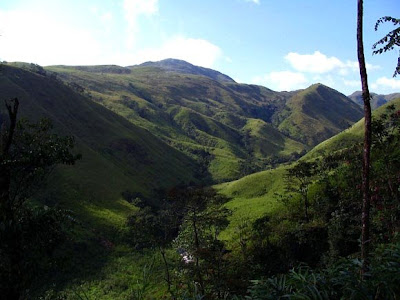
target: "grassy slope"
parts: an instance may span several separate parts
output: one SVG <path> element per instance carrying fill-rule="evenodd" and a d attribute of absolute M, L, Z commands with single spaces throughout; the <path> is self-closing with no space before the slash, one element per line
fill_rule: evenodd
<path fill-rule="evenodd" d="M 195 164 L 191 159 L 166 144 L 145 130 L 136 126 L 101 106 L 86 99 L 58 81 L 20 69 L 6 66 L 2 66 L 2 71 L 0 77 L 0 90 L 4 98 L 18 97 L 20 101 L 21 115 L 34 120 L 44 115 L 54 121 L 56 131 L 62 134 L 75 135 L 77 142 L 77 150 L 83 154 L 83 159 L 73 167 L 62 167 L 53 176 L 45 196 L 48 202 L 57 202 L 62 201 L 75 210 L 81 215 L 89 218 L 96 219 L 95 223 L 115 225 L 124 223 L 126 214 L 130 213 L 134 208 L 121 199 L 121 192 L 128 190 L 141 193 L 151 198 L 155 188 L 167 188 L 193 179 L 193 173 L 196 169 Z"/>
<path fill-rule="evenodd" d="M 290 99 L 288 103 L 289 111 L 285 113 L 289 115 L 279 124 L 279 129 L 291 135 L 298 136 L 299 140 L 310 146 L 313 146 L 338 133 L 347 128 L 362 117 L 362 109 L 345 96 L 334 90 L 320 84 L 315 84 L 308 88 L 298 93 Z"/>
<path fill-rule="evenodd" d="M 243 146 L 243 139 L 249 118 L 263 118 L 267 120 L 272 118 L 273 110 L 283 106 L 290 94 L 283 94 L 274 92 L 262 87 L 242 85 L 230 82 L 219 82 L 203 76 L 170 72 L 159 68 L 144 66 L 125 69 L 126 73 L 118 74 L 119 70 L 109 71 L 112 66 L 104 67 L 104 72 L 97 67 L 73 67 L 53 66 L 46 69 L 57 73 L 64 80 L 82 85 L 92 95 L 92 99 L 121 115 L 133 123 L 145 128 L 179 150 L 195 158 L 194 151 L 200 147 L 213 155 L 213 159 L 208 169 L 214 181 L 218 182 L 235 179 L 241 176 L 242 161 L 247 158 L 249 153 L 256 152 L 260 167 L 265 163 L 265 159 L 273 155 L 279 156 L 301 151 L 306 147 L 284 136 L 271 126 L 263 126 L 263 134 L 268 134 L 269 144 L 276 144 L 278 147 L 269 147 L 268 151 L 262 147 L 266 144 L 266 139 L 259 134 L 254 134 L 249 149 Z"/>
<path fill-rule="evenodd" d="M 211 153 L 213 157 L 208 169 L 214 182 L 219 182 L 236 179 L 246 171 L 244 166 L 250 159 L 253 167 L 263 170 L 271 157 L 288 157 L 295 152 L 299 153 L 346 128 L 361 117 L 361 109 L 342 94 L 322 85 L 318 84 L 297 93 L 278 93 L 259 86 L 240 84 L 228 81 L 216 81 L 208 77 L 176 72 L 161 67 L 144 65 L 127 68 L 111 66 L 76 67 L 54 66 L 45 69 L 57 73 L 62 79 L 85 88 L 85 93 L 89 93 L 93 99 L 137 125 L 147 129 L 177 149 L 194 158 L 199 158 L 194 154 L 199 147 Z"/>
<path fill-rule="evenodd" d="M 227 238 L 232 235 L 236 228 L 244 220 L 253 221 L 267 213 L 270 213 L 278 209 L 283 204 L 278 201 L 274 193 L 283 193 L 284 184 L 283 177 L 287 168 L 286 166 L 282 166 L 275 169 L 259 172 L 242 178 L 238 180 L 217 185 L 214 187 L 222 194 L 232 199 L 225 205 L 234 212 L 230 218 L 230 226 L 223 232 L 223 237 Z"/>

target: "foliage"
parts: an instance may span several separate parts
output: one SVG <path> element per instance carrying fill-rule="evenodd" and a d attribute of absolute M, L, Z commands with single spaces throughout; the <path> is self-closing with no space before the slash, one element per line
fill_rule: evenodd
<path fill-rule="evenodd" d="M 73 164 L 79 157 L 74 155 L 70 152 L 74 144 L 72 137 L 60 137 L 49 132 L 51 125 L 50 121 L 44 120 L 34 124 L 24 121 L 16 122 L 19 103 L 18 99 L 12 99 L 13 105 L 6 103 L 10 119 L 8 130 L 3 122 L 3 131 L 1 135 L 0 170 L 0 266 L 0 293 L 8 299 L 16 299 L 28 292 L 31 282 L 42 270 L 46 266 L 55 262 L 51 259 L 51 255 L 57 247 L 65 238 L 65 230 L 69 214 L 62 210 L 45 207 L 34 207 L 29 201 L 31 196 L 56 164 Z"/>
<path fill-rule="evenodd" d="M 226 273 L 224 269 L 226 266 L 225 255 L 227 251 L 223 242 L 219 238 L 219 234 L 228 224 L 227 218 L 231 212 L 222 205 L 227 199 L 219 195 L 212 189 L 201 189 L 195 188 L 189 190 L 184 208 L 182 223 L 179 234 L 174 243 L 182 258 L 181 267 L 183 273 L 194 281 L 194 285 L 198 284 L 199 290 L 203 295 L 220 295 L 228 290 L 225 277 Z"/>
<path fill-rule="evenodd" d="M 246 299 L 313 299 L 317 300 L 330 299 L 396 299 L 400 292 L 400 244 L 393 244 L 380 247 L 372 254 L 372 259 L 369 271 L 366 275 L 369 280 L 361 280 L 359 275 L 360 261 L 356 259 L 343 259 L 326 268 L 319 271 L 313 270 L 306 266 L 302 266 L 291 270 L 289 274 L 273 276 L 265 280 L 254 280 L 249 290 L 249 295 Z"/>
<path fill-rule="evenodd" d="M 317 166 L 315 162 L 300 161 L 292 167 L 288 169 L 285 179 L 286 185 L 286 193 L 292 193 L 294 192 L 300 194 L 302 200 L 304 205 L 304 218 L 307 223 L 309 220 L 309 203 L 308 194 L 309 188 L 315 178 L 317 171 Z"/>
<path fill-rule="evenodd" d="M 160 251 L 164 266 L 165 279 L 168 293 L 175 299 L 184 292 L 205 295 L 215 295 L 223 293 L 227 288 L 224 276 L 223 268 L 225 263 L 224 256 L 227 252 L 223 242 L 218 239 L 219 232 L 226 227 L 228 223 L 227 218 L 230 211 L 222 206 L 226 199 L 216 193 L 213 189 L 189 186 L 184 188 L 177 187 L 169 191 L 163 205 L 157 208 L 144 207 L 128 219 L 133 244 L 136 248 L 157 247 Z M 172 243 L 177 258 L 174 259 L 167 258 L 167 248 Z"/>
<path fill-rule="evenodd" d="M 372 49 L 374 49 L 373 54 L 381 54 L 388 51 L 395 49 L 395 46 L 400 47 L 400 26 L 395 29 L 391 31 L 378 41 L 372 45 Z M 395 26 L 400 24 L 400 20 L 389 16 L 385 16 L 377 20 L 375 27 L 375 31 L 377 31 L 380 25 L 386 22 L 391 23 Z M 400 74 L 400 54 L 397 63 L 393 77 L 396 77 L 396 75 Z"/>

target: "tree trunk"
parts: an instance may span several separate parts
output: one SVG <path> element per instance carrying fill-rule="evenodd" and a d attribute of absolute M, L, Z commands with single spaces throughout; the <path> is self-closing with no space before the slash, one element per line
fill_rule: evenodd
<path fill-rule="evenodd" d="M 160 248 L 160 252 L 162 256 L 163 260 L 164 263 L 166 280 L 168 288 L 168 292 L 169 292 L 172 298 L 172 299 L 176 299 L 176 298 L 174 294 L 171 289 L 171 280 L 168 263 L 166 258 L 165 251 L 161 246 Z"/>
<path fill-rule="evenodd" d="M 196 271 L 198 279 L 199 287 L 200 287 L 200 291 L 202 294 L 202 296 L 205 296 L 205 291 L 204 284 L 200 268 L 200 264 L 198 254 L 199 256 L 200 244 L 198 234 L 197 226 L 196 221 L 197 217 L 196 215 L 196 211 L 194 211 L 193 216 L 192 222 L 194 237 L 194 242 L 196 250 L 195 259 Z"/>
<path fill-rule="evenodd" d="M 370 219 L 369 215 L 370 211 L 370 195 L 369 184 L 370 162 L 371 138 L 371 116 L 370 95 L 368 87 L 367 74 L 365 62 L 363 43 L 363 0 L 358 0 L 357 29 L 357 41 L 358 57 L 362 87 L 362 95 L 364 103 L 364 119 L 365 117 L 364 128 L 365 132 L 364 137 L 363 159 L 362 182 L 363 201 L 362 206 L 362 225 L 361 248 L 362 268 L 361 270 L 362 278 L 368 269 L 369 263 L 370 226 Z"/>
<path fill-rule="evenodd" d="M 6 159 L 7 159 L 14 135 L 18 110 L 19 102 L 17 98 L 10 100 L 15 103 L 12 107 L 6 100 L 5 104 L 9 115 L 10 123 L 8 133 L 1 136 L 0 161 L 0 220 L 4 219 L 5 220 L 12 218 L 12 205 L 10 202 L 10 198 L 9 193 L 10 189 L 11 179 L 10 169 L 8 165 L 1 162 Z"/>
<path fill-rule="evenodd" d="M 11 146 L 12 145 L 17 121 L 17 117 L 19 102 L 17 98 L 10 100 L 11 103 L 5 102 L 10 121 L 8 132 L 1 135 L 0 152 L 0 222 L 5 228 L 5 238 L 2 242 L 7 244 L 5 255 L 9 260 L 9 269 L 7 286 L 2 291 L 4 299 L 17 300 L 21 298 L 22 284 L 21 261 L 22 261 L 21 252 L 22 248 L 20 244 L 21 238 L 17 229 L 17 223 L 15 215 L 15 211 L 13 203 L 10 197 L 11 169 L 9 164 L 3 162 L 8 159 Z"/>

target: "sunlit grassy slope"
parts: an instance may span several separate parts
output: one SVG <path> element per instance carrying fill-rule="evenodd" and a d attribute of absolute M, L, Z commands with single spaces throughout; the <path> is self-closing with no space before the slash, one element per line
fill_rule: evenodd
<path fill-rule="evenodd" d="M 125 73 L 120 73 L 117 67 L 105 67 L 100 72 L 98 67 L 73 67 L 55 66 L 46 69 L 57 73 L 66 82 L 81 86 L 91 95 L 92 99 L 124 117 L 131 122 L 147 129 L 169 144 L 197 160 L 196 150 L 202 149 L 210 154 L 211 160 L 208 167 L 212 180 L 217 182 L 239 178 L 243 173 L 242 161 L 248 157 L 248 152 L 252 150 L 253 144 L 244 145 L 245 125 L 247 119 L 256 115 L 267 120 L 272 117 L 273 110 L 285 104 L 285 97 L 267 89 L 255 86 L 250 89 L 228 80 L 216 81 L 220 76 L 211 78 L 203 75 L 175 72 L 155 66 L 146 65 L 124 69 Z M 280 155 L 281 149 L 285 147 L 285 142 L 276 151 L 264 153 L 260 156 L 259 168 L 272 155 Z M 291 147 L 292 152 L 301 152 L 305 147 L 301 143 L 293 144 L 299 147 Z M 283 136 L 279 139 L 283 141 L 290 139 Z"/>
<path fill-rule="evenodd" d="M 283 178 L 287 168 L 286 166 L 281 166 L 281 167 L 274 169 L 256 173 L 242 178 L 238 180 L 217 185 L 215 187 L 220 193 L 231 199 L 226 205 L 233 213 L 230 219 L 230 224 L 228 228 L 224 233 L 224 237 L 227 239 L 244 220 L 253 221 L 267 213 L 271 213 L 275 210 L 279 209 L 282 204 L 277 200 L 276 193 L 282 193 L 284 190 L 284 183 Z"/>

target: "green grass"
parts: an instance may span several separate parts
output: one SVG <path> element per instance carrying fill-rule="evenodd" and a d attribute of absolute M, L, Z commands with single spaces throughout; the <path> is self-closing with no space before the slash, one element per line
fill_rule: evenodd
<path fill-rule="evenodd" d="M 233 213 L 230 219 L 230 223 L 227 229 L 223 232 L 222 237 L 226 239 L 230 238 L 237 227 L 245 219 L 249 221 L 253 221 L 268 213 L 272 213 L 280 208 L 283 204 L 277 200 L 276 193 L 282 193 L 284 190 L 284 182 L 283 178 L 287 168 L 286 166 L 281 166 L 281 167 L 274 169 L 256 173 L 242 178 L 238 180 L 217 185 L 215 187 L 219 192 L 231 199 L 226 205 L 227 208 L 231 209 Z"/>

